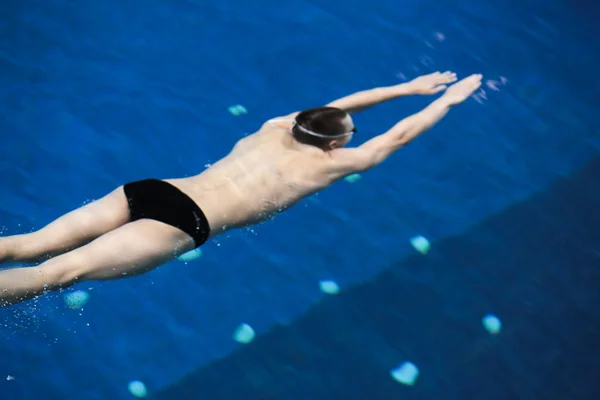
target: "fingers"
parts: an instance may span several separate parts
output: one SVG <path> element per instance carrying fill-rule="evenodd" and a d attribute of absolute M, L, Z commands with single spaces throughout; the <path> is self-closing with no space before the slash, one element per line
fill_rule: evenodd
<path fill-rule="evenodd" d="M 431 78 L 430 82 L 436 85 L 432 90 L 432 94 L 437 93 L 446 89 L 448 84 L 458 81 L 456 73 L 450 71 L 442 72 L 444 73 L 438 71 L 426 76 Z M 470 86 L 473 85 L 475 89 L 481 86 L 482 74 L 473 74 L 461 80 L 461 82 L 464 82 Z"/>
<path fill-rule="evenodd" d="M 466 78 L 473 89 L 474 90 L 475 90 L 481 86 L 482 82 L 482 75 L 480 74 L 474 74 Z"/>
<path fill-rule="evenodd" d="M 442 74 L 441 74 L 443 78 L 448 80 L 449 82 L 453 82 L 457 80 L 457 76 L 456 73 L 449 71 L 447 71 Z"/>
<path fill-rule="evenodd" d="M 482 76 L 482 74 L 473 74 L 463 79 L 466 81 L 469 81 L 474 83 L 477 82 L 481 82 Z"/>
<path fill-rule="evenodd" d="M 466 94 L 471 94 L 478 90 L 482 83 L 482 74 L 474 74 L 465 78 L 456 84 L 460 86 L 460 91 Z"/>
<path fill-rule="evenodd" d="M 439 72 L 439 71 L 429 75 L 434 79 L 434 80 L 436 84 L 444 84 L 456 82 L 457 78 L 457 74 L 450 71 L 443 72 Z"/>
<path fill-rule="evenodd" d="M 473 74 L 469 76 L 465 78 L 464 78 L 457 83 L 457 86 L 459 83 L 462 87 L 464 85 L 467 86 L 475 86 L 479 87 L 481 84 L 482 79 L 482 75 L 480 74 Z"/>

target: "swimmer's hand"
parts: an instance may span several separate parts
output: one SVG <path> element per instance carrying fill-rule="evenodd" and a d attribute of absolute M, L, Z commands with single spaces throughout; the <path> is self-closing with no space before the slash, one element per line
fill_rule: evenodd
<path fill-rule="evenodd" d="M 357 113 L 384 102 L 404 96 L 417 94 L 426 95 L 436 94 L 446 89 L 447 85 L 456 81 L 456 74 L 448 71 L 443 73 L 438 72 L 418 77 L 409 82 L 391 86 L 379 87 L 372 89 L 360 91 L 333 101 L 326 106 L 339 108 L 346 111 L 351 114 Z"/>
<path fill-rule="evenodd" d="M 443 100 L 450 106 L 456 105 L 463 102 L 473 94 L 481 86 L 482 74 L 474 74 L 470 76 L 459 81 L 453 85 L 449 87 L 441 98 Z"/>
<path fill-rule="evenodd" d="M 438 98 L 421 111 L 401 120 L 386 132 L 367 141 L 358 147 L 337 149 L 331 154 L 337 166 L 334 173 L 334 179 L 370 169 L 380 164 L 396 151 L 429 129 L 441 120 L 449 111 L 452 107 L 464 101 L 476 91 L 481 85 L 482 74 L 474 74 L 450 86 L 443 95 Z"/>
<path fill-rule="evenodd" d="M 408 87 L 411 94 L 430 95 L 438 93 L 446 89 L 448 84 L 455 82 L 457 79 L 455 73 L 448 71 L 443 73 L 437 72 L 431 74 L 420 76 L 405 84 Z"/>

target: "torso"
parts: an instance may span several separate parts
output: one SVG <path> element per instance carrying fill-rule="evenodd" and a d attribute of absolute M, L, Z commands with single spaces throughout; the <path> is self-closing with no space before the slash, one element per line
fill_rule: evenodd
<path fill-rule="evenodd" d="M 307 196 L 318 191 L 332 183 L 329 172 L 329 154 L 315 147 L 300 144 L 291 137 L 290 128 L 292 122 L 282 121 L 274 123 L 268 122 L 256 133 L 240 140 L 228 155 L 197 176 L 180 179 L 166 179 L 193 199 L 203 211 L 209 221 L 212 237 L 231 228 L 239 228 L 261 222 L 288 208 Z"/>

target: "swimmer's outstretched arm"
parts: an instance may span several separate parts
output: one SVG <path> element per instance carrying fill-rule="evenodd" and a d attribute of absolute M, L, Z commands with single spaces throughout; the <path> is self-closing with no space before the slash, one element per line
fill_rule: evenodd
<path fill-rule="evenodd" d="M 438 122 L 447 114 L 451 107 L 463 102 L 473 94 L 481 85 L 482 75 L 474 74 L 454 84 L 440 97 L 423 110 L 400 121 L 384 134 L 375 137 L 356 148 L 343 148 L 332 151 L 332 159 L 335 165 L 332 169 L 333 180 L 346 175 L 370 169 L 380 164 L 396 151 L 429 129 Z"/>
<path fill-rule="evenodd" d="M 448 71 L 443 73 L 438 72 L 418 77 L 409 82 L 391 86 L 374 88 L 369 90 L 360 91 L 336 100 L 328 104 L 328 106 L 342 109 L 351 114 L 359 112 L 378 104 L 403 96 L 420 94 L 421 95 L 429 95 L 438 93 L 446 89 L 448 84 L 456 81 L 456 74 Z"/>

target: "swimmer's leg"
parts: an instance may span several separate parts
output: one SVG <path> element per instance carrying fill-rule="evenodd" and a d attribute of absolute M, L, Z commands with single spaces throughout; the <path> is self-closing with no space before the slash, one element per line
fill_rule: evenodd
<path fill-rule="evenodd" d="M 77 283 L 89 280 L 107 280 L 135 276 L 151 270 L 194 248 L 195 244 L 192 238 L 177 228 L 150 219 L 142 219 L 125 225 L 104 235 L 84 246 L 49 260 L 38 266 L 0 270 L 0 307 L 17 303 L 37 296 L 46 291 L 53 291 L 65 288 Z"/>
<path fill-rule="evenodd" d="M 28 263 L 38 262 L 48 258 L 62 254 L 85 244 L 105 233 L 117 228 L 129 221 L 129 211 L 128 204 L 122 186 L 104 197 L 66 214 L 39 230 L 31 233 L 0 238 L 0 262 L 23 262 Z"/>

